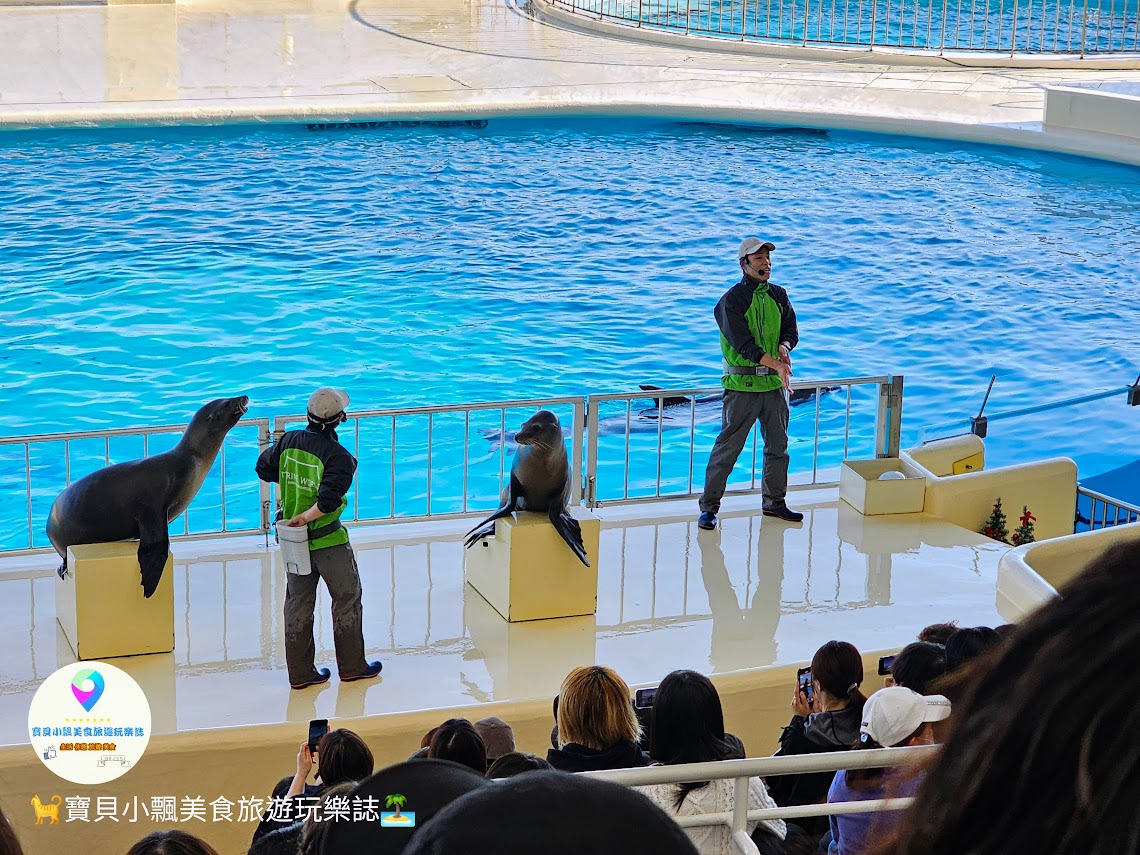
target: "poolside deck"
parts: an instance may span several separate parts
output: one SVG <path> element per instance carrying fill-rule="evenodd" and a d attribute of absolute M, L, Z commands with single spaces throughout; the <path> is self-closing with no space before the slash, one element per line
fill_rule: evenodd
<path fill-rule="evenodd" d="M 863 650 L 897 650 L 929 623 L 954 619 L 965 625 L 995 625 L 1019 616 L 997 608 L 997 562 L 1008 547 L 923 514 L 865 518 L 827 489 L 794 493 L 792 502 L 808 514 L 801 526 L 760 516 L 755 497 L 730 498 L 717 533 L 697 530 L 694 502 L 603 508 L 597 616 L 508 625 L 463 579 L 462 521 L 353 530 L 353 540 L 362 573 L 367 652 L 386 663 L 381 679 L 296 692 L 288 688 L 281 621 L 285 577 L 276 551 L 257 538 L 175 543 L 176 647 L 175 653 L 113 659 L 140 682 L 152 703 L 155 733 L 428 710 L 551 697 L 572 666 L 597 662 L 614 666 L 631 684 L 652 684 L 678 666 L 715 674 L 807 661 L 827 638 L 846 638 Z M 54 618 L 54 555 L 0 561 L 0 722 L 6 743 L 26 741 L 27 709 L 40 682 L 60 666 L 75 660 Z M 318 663 L 334 664 L 327 597 L 318 602 Z"/>
<path fill-rule="evenodd" d="M 683 115 L 887 130 L 1042 145 L 1043 86 L 1057 84 L 1118 88 L 1138 85 L 1140 71 L 1111 71 L 1085 67 L 1062 70 L 893 66 L 891 56 L 855 52 L 841 62 L 720 53 L 698 45 L 668 46 L 615 38 L 544 24 L 508 0 L 270 0 L 251 4 L 190 1 L 173 4 L 89 6 L 0 6 L 0 128 L 50 125 L 324 120 L 502 115 L 506 112 Z M 1048 148 L 1074 149 L 1066 134 L 1049 133 Z"/>

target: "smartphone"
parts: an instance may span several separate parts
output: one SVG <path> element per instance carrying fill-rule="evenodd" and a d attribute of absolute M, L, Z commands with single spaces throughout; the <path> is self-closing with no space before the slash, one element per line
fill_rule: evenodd
<path fill-rule="evenodd" d="M 813 692 L 811 668 L 810 666 L 798 669 L 797 674 L 798 684 L 806 699 L 809 705 L 813 702 Z"/>
<path fill-rule="evenodd" d="M 878 667 L 878 674 L 882 676 L 889 675 L 893 666 L 896 656 L 897 655 L 886 656 L 880 657 Z"/>
<path fill-rule="evenodd" d="M 653 706 L 655 697 L 657 691 L 657 687 L 645 689 L 640 689 L 635 692 L 635 707 L 640 708 L 648 708 Z"/>
<path fill-rule="evenodd" d="M 311 753 L 315 753 L 318 744 L 321 739 L 329 730 L 327 719 L 316 719 L 310 721 L 307 740 L 309 749 Z"/>

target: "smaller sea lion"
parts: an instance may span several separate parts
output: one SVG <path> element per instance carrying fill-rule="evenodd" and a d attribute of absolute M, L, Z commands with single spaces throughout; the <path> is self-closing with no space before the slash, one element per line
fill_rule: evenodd
<path fill-rule="evenodd" d="M 555 414 L 547 410 L 539 410 L 523 424 L 515 439 L 519 446 L 511 467 L 509 484 L 502 494 L 502 506 L 468 532 L 466 543 L 467 548 L 494 532 L 494 521 L 517 511 L 547 513 L 554 528 L 584 565 L 590 566 L 584 546 L 580 524 L 568 512 L 570 489 L 569 462 L 564 443 L 562 428 Z"/>

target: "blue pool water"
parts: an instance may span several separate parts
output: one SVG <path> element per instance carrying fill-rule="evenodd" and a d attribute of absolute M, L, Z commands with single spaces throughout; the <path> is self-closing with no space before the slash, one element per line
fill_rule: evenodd
<path fill-rule="evenodd" d="M 998 375 L 990 413 L 1132 383 L 1140 369 L 1137 258 L 1140 254 L 1140 169 L 1023 151 L 851 133 L 774 133 L 764 129 L 674 122 L 501 120 L 479 128 L 387 128 L 320 132 L 297 127 L 12 133 L 0 137 L 0 313 L 6 340 L 0 356 L 0 436 L 183 421 L 212 396 L 249 394 L 252 416 L 300 411 L 311 388 L 329 381 L 346 387 L 359 408 L 632 390 L 640 383 L 708 386 L 718 382 L 720 359 L 712 306 L 739 274 L 734 255 L 739 238 L 755 232 L 776 242 L 773 280 L 788 287 L 802 326 L 795 366 L 799 379 L 894 373 L 906 375 L 904 443 L 915 442 L 925 427 L 976 413 L 991 374 Z M 996 424 L 988 444 L 994 462 L 1066 452 L 1090 475 L 1135 459 L 1140 409 L 1125 407 L 1123 394 L 1107 401 Z"/>

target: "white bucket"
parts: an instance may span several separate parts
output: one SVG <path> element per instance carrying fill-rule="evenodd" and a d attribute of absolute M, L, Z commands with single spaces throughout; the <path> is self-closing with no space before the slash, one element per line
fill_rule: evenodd
<path fill-rule="evenodd" d="M 285 520 L 276 523 L 276 529 L 282 558 L 287 572 L 299 575 L 307 575 L 311 573 L 310 552 L 308 542 L 308 526 L 289 527 Z"/>

